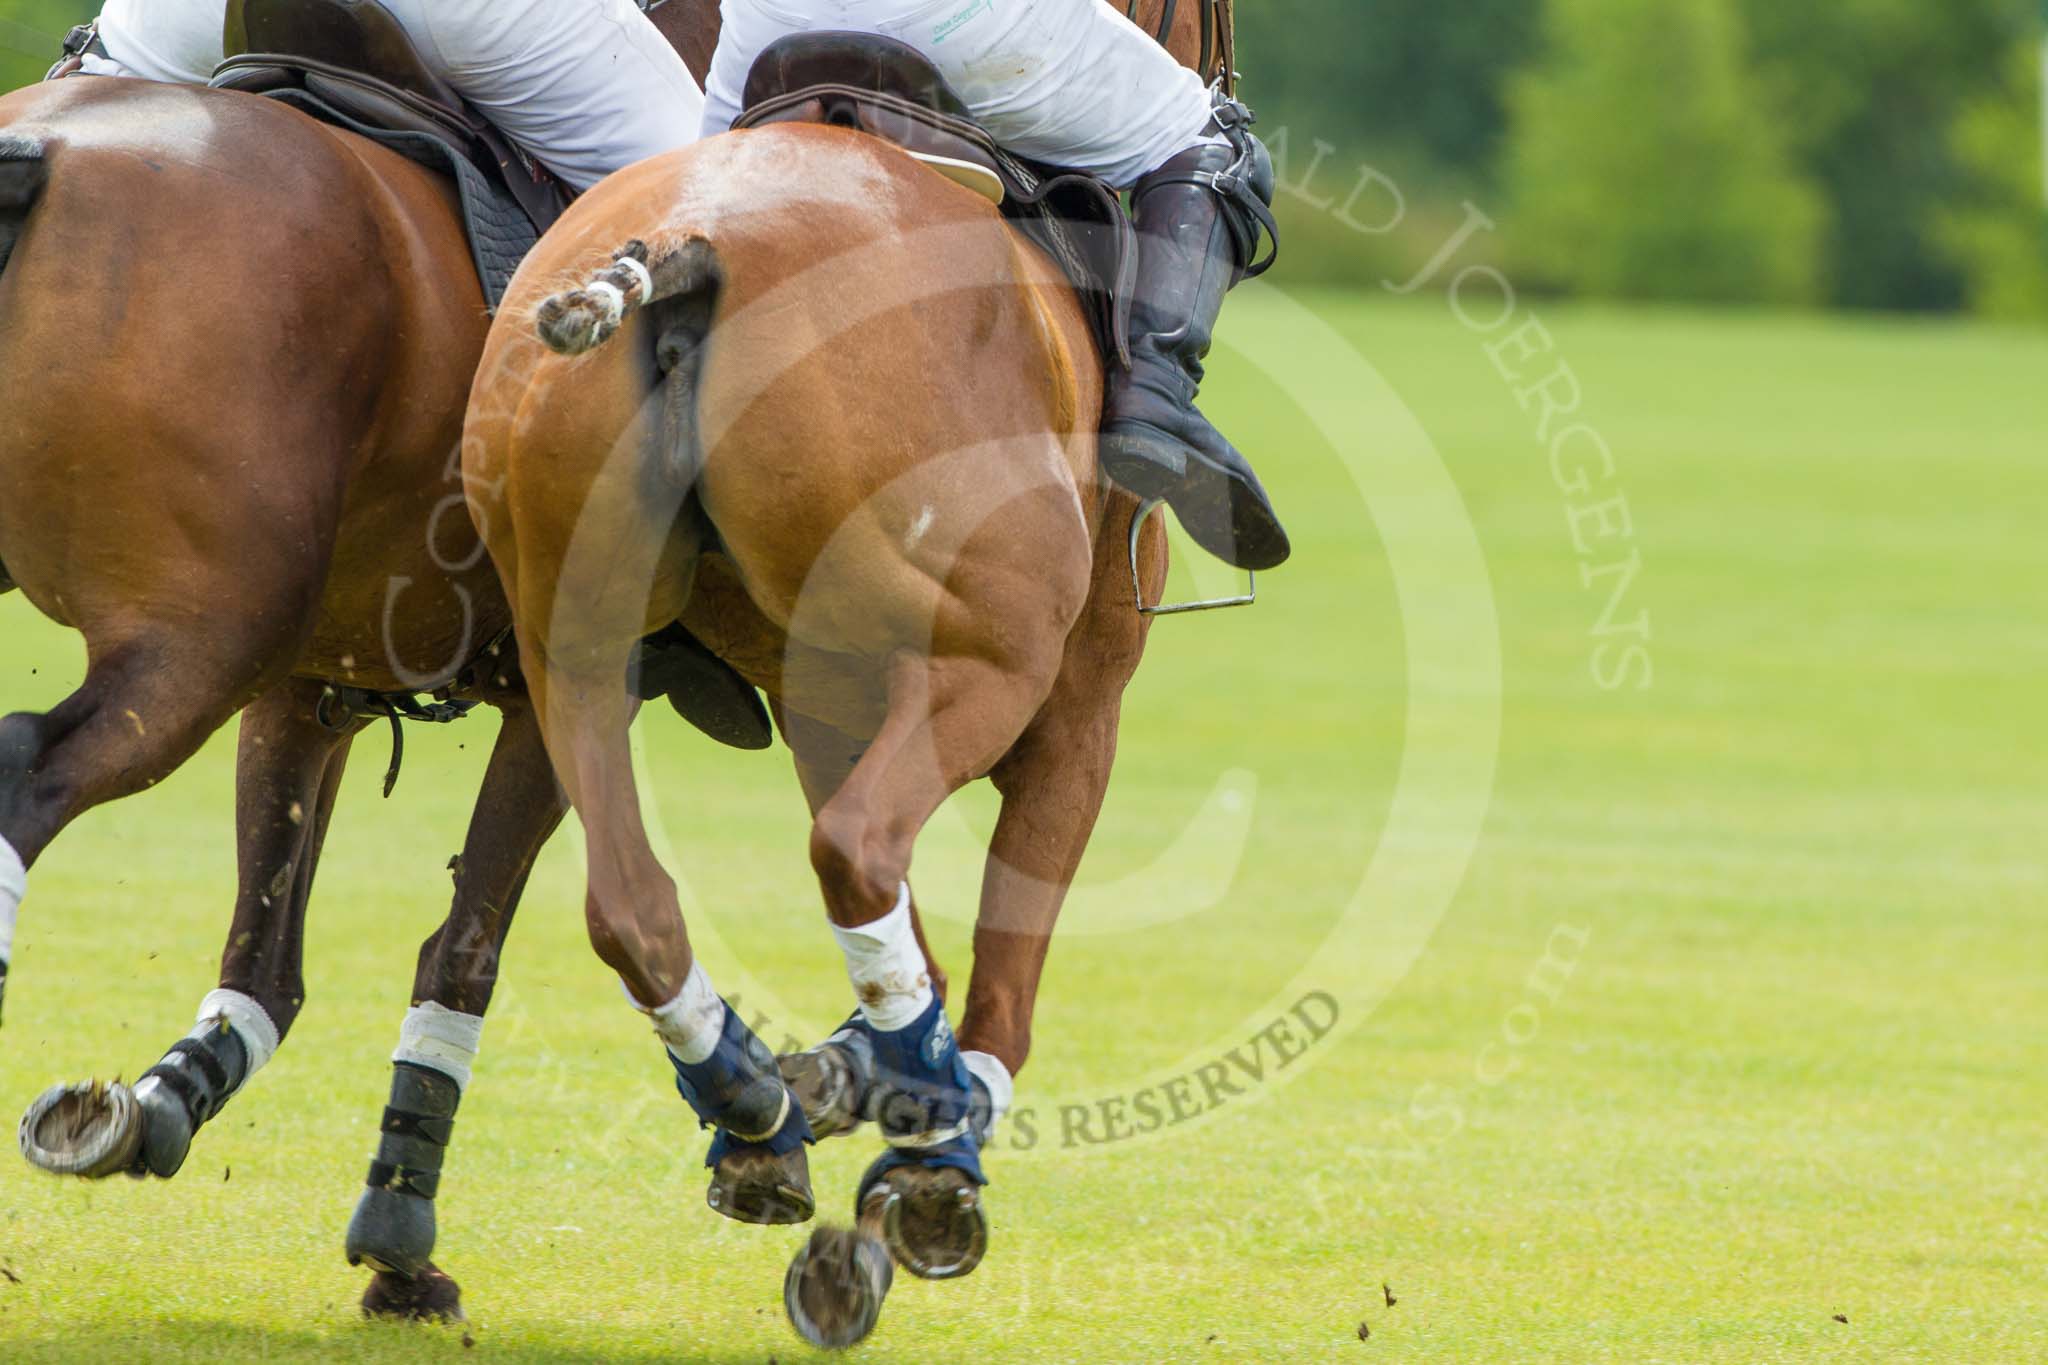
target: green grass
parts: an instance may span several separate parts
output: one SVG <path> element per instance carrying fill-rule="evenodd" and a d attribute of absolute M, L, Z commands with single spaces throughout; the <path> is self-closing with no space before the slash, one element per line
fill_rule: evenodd
<path fill-rule="evenodd" d="M 1652 613 L 1653 686 L 1602 691 L 1589 671 L 1603 591 L 1589 589 L 1535 430 L 1481 347 L 1441 306 L 1332 295 L 1308 302 L 1382 372 L 1441 452 L 1482 548 L 1499 619 L 1403 620 L 1386 545 L 1411 530 L 1393 412 L 1274 296 L 1236 304 L 1212 405 L 1259 452 L 1300 546 L 1256 612 L 1164 622 L 1129 706 L 1119 774 L 1068 936 L 1056 944 L 1021 1102 L 1038 1109 L 1038 1147 L 993 1156 L 995 1250 L 968 1282 L 900 1285 L 862 1359 L 878 1361 L 2036 1361 L 2048 1356 L 2048 881 L 2042 772 L 2048 339 L 1982 327 L 1560 310 L 1547 318 L 1617 459 L 1644 564 L 1628 608 Z M 370 1145 L 417 943 L 433 928 L 490 726 L 416 738 L 398 796 L 377 801 L 383 739 L 363 741 L 314 904 L 307 1013 L 278 1059 L 204 1136 L 175 1183 L 62 1184 L 0 1161 L 0 1359 L 806 1360 L 779 1313 L 779 1275 L 801 1234 L 726 1226 L 702 1206 L 701 1149 L 654 1044 L 583 943 L 575 843 L 558 840 L 533 883 L 448 1168 L 439 1259 L 464 1282 L 474 1335 L 362 1324 L 340 1239 Z M 0 1112 L 18 1112 L 45 1084 L 149 1065 L 209 985 L 233 883 L 226 737 L 158 791 L 87 818 L 36 869 L 0 1044 Z M 662 816 L 716 977 L 776 993 L 776 1018 L 815 1035 L 844 1010 L 846 989 L 810 883 L 799 802 L 783 761 L 717 751 L 658 717 L 645 737 Z M 1058 1105 L 1128 1090 L 1249 1035 L 1296 976 L 1364 1004 L 1280 1086 L 1147 1143 L 1062 1150 Z M 1394 869 L 1458 872 L 1457 779 L 1435 780 L 1434 757 L 1487 725 L 1489 642 L 1498 638 L 1503 696 L 1498 777 L 1477 852 L 1440 924 L 1401 896 L 1338 925 L 1392 813 L 1405 761 L 1424 796 Z M 985 794 L 971 794 L 927 836 L 918 870 L 943 957 L 962 970 Z M 79 649 L 13 597 L 0 602 L 0 694 L 10 708 L 52 703 L 78 674 Z M 1338 414 L 1375 494 L 1376 527 L 1337 458 L 1266 368 L 1297 369 Z M 821 1201 L 840 1213 L 872 1148 L 864 1138 L 816 1154 Z M 1239 810 L 1205 820 L 1162 867 L 1220 775 L 1238 771 Z M 1530 980 L 1560 927 L 1577 970 Z M 1441 625 L 1466 646 L 1446 664 L 1414 643 Z"/>

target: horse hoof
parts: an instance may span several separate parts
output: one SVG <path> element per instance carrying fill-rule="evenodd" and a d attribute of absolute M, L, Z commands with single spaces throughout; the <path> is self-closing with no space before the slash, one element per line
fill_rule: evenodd
<path fill-rule="evenodd" d="M 361 1301 L 362 1313 L 368 1318 L 457 1323 L 465 1321 L 458 1283 L 429 1262 L 417 1276 L 408 1278 L 386 1270 L 379 1270 L 372 1279 Z"/>
<path fill-rule="evenodd" d="M 135 1170 L 142 1149 L 146 1120 L 132 1089 L 121 1082 L 94 1082 L 52 1087 L 31 1104 L 20 1123 L 18 1137 L 21 1153 L 32 1165 L 56 1175 L 95 1179 Z"/>
<path fill-rule="evenodd" d="M 919 1279 L 942 1280 L 964 1277 L 977 1268 L 986 1254 L 990 1231 L 980 1189 L 964 1172 L 951 1168 L 902 1167 L 885 1173 L 867 1192 L 860 1205 L 861 1225 L 877 1233 L 897 1262 Z"/>
<path fill-rule="evenodd" d="M 815 1138 L 821 1139 L 853 1133 L 863 1122 L 861 1110 L 866 1088 L 853 1060 L 846 1050 L 829 1042 L 807 1051 L 778 1058 L 779 1072 L 800 1105 Z"/>
<path fill-rule="evenodd" d="M 760 1225 L 784 1225 L 806 1223 L 816 1212 L 805 1149 L 800 1146 L 780 1157 L 761 1147 L 741 1147 L 726 1154 L 714 1169 L 706 1201 L 715 1212 L 739 1222 Z"/>
<path fill-rule="evenodd" d="M 808 1344 L 825 1349 L 842 1349 L 860 1342 L 873 1332 L 894 1276 L 889 1254 L 875 1237 L 853 1229 L 819 1228 L 792 1261 L 785 1278 L 784 1303 L 791 1325 Z"/>
<path fill-rule="evenodd" d="M 406 1281 L 431 1272 L 430 1254 L 436 1240 L 435 1203 L 409 1193 L 373 1186 L 364 1189 L 346 1232 L 345 1253 L 351 1265 L 367 1264 L 374 1270 Z"/>

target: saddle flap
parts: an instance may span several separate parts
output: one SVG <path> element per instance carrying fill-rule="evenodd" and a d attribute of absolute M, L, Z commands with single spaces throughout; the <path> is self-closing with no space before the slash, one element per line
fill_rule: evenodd
<path fill-rule="evenodd" d="M 229 0 L 224 31 L 224 54 L 230 58 L 252 53 L 287 54 L 336 68 L 366 75 L 453 113 L 465 108 L 462 97 L 426 65 L 401 23 L 377 0 Z"/>
<path fill-rule="evenodd" d="M 567 196 L 551 175 L 527 158 L 426 64 L 402 24 L 379 0 L 228 0 L 223 38 L 226 58 L 209 83 L 216 87 L 283 98 L 315 116 L 361 133 L 423 137 L 441 145 L 511 197 L 537 233 L 545 231 L 563 211 Z"/>

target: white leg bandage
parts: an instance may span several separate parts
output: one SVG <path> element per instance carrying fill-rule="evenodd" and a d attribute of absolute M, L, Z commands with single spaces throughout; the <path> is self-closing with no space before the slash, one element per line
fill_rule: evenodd
<path fill-rule="evenodd" d="M 647 1013 L 653 1021 L 658 1036 L 674 1055 L 687 1065 L 703 1062 L 713 1054 L 723 1033 L 726 1006 L 700 963 L 695 962 L 682 990 L 673 1000 Z"/>
<path fill-rule="evenodd" d="M 963 1050 L 962 1057 L 970 1074 L 988 1089 L 992 1106 L 991 1127 L 1005 1116 L 1011 1107 L 1014 1096 L 1014 1080 L 1006 1065 L 992 1054 Z"/>
<path fill-rule="evenodd" d="M 26 893 L 26 869 L 17 852 L 4 836 L 0 836 L 0 968 L 11 960 L 14 933 L 19 907 Z"/>
<path fill-rule="evenodd" d="M 876 1030 L 894 1032 L 910 1026 L 925 1012 L 934 998 L 925 958 L 917 941 L 911 913 L 911 894 L 906 882 L 894 910 L 875 923 L 851 929 L 834 926 L 863 1015 Z"/>
<path fill-rule="evenodd" d="M 433 1069 L 453 1079 L 460 1090 L 466 1090 L 480 1043 L 484 1017 L 451 1010 L 431 1000 L 409 1009 L 402 1026 L 400 1042 L 392 1055 L 392 1060 Z"/>
<path fill-rule="evenodd" d="M 247 1069 L 242 1081 L 243 1085 L 272 1058 L 281 1040 L 276 1026 L 262 1005 L 252 997 L 237 991 L 217 988 L 204 998 L 198 1012 L 196 1025 L 190 1037 L 199 1038 L 212 1031 L 223 1019 L 233 1029 L 243 1044 L 247 1059 Z"/>

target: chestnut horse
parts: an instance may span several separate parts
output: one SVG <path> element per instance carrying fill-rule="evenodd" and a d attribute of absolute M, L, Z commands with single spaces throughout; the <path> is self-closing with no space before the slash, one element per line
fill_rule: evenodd
<path fill-rule="evenodd" d="M 240 882 L 220 982 L 260 1002 L 280 1040 L 303 1006 L 302 932 L 315 870 L 352 738 L 368 720 L 334 712 L 329 687 L 409 693 L 459 681 L 505 716 L 464 852 L 451 916 L 421 950 L 413 997 L 481 1016 L 491 999 L 501 948 L 532 861 L 565 810 L 516 668 L 479 652 L 511 618 L 463 516 L 448 514 L 459 488 L 450 455 L 487 322 L 446 184 L 411 162 L 262 99 L 130 80 L 73 79 L 0 96 L 0 584 L 86 637 L 87 679 L 51 713 L 0 719 L 0 833 L 28 866 L 85 810 L 156 784 L 240 709 L 237 812 Z M 151 1124 L 119 1087 L 82 1087 L 45 1117 L 43 1148 L 75 1173 L 175 1172 L 193 1133 Z M 425 1232 L 388 1251 L 352 1247 L 378 1269 L 366 1307 L 454 1311 L 456 1291 L 428 1262 L 432 1205 Z M 700 77 L 718 32 L 711 0 L 667 0 L 652 15 Z M 1168 37 L 1192 64 L 1206 36 L 1184 5 Z M 204 1123 L 264 1058 L 243 1057 L 244 1073 L 195 1106 Z M 692 615 L 703 630 L 716 613 L 715 571 L 706 573 Z M 978 957 L 1012 958 L 1006 928 L 977 936 Z M 1171 0 L 1144 0 L 1138 17 L 1171 13 Z M 800 755 L 807 790 L 829 778 Z M 1043 918 L 1026 904 L 1013 923 L 1033 927 Z"/>
<path fill-rule="evenodd" d="M 590 939 L 644 1010 L 679 997 L 694 961 L 673 882 L 648 844 L 631 766 L 625 662 L 650 625 L 680 618 L 777 700 L 815 812 L 809 849 L 831 922 L 849 928 L 875 923 L 896 905 L 919 831 L 950 794 L 987 776 L 1004 798 L 989 856 L 960 1045 L 1022 1069 L 1045 948 L 1105 797 L 1124 691 L 1142 656 L 1148 623 L 1133 599 L 1127 540 L 1139 505 L 1099 475 L 1094 441 L 1103 378 L 1094 343 L 1072 288 L 979 197 L 875 139 L 839 128 L 784 125 L 729 134 L 631 167 L 585 196 L 528 259 L 493 330 L 465 429 L 464 478 L 513 607 L 521 660 L 548 749 L 587 834 Z M 977 1191 L 960 1170 L 927 1162 L 869 1178 L 860 1201 L 864 1224 L 913 1272 L 938 1277 L 971 1269 L 986 1238 Z M 845 1345 L 871 1329 L 889 1278 L 876 1241 L 823 1230 L 799 1258 L 785 1296 L 794 1322 L 817 1344 Z M 784 1154 L 735 1146 L 714 1175 L 713 1202 L 764 1183 L 792 1206 L 748 1221 L 797 1221 L 811 1205 L 801 1145 Z M 1165 577 L 1164 534 L 1149 522 L 1141 547 L 1148 592 Z"/>

